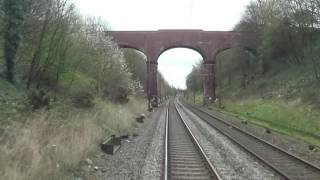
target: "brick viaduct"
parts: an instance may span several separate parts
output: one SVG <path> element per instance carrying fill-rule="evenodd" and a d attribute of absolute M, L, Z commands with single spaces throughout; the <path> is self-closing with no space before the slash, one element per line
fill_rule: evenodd
<path fill-rule="evenodd" d="M 157 68 L 159 56 L 165 51 L 174 48 L 180 47 L 192 49 L 200 53 L 203 58 L 203 65 L 202 74 L 204 77 L 204 96 L 205 102 L 215 99 L 215 78 L 214 69 L 216 57 L 219 53 L 227 49 L 237 47 L 241 47 L 248 50 L 254 51 L 255 45 L 253 35 L 248 33 L 229 31 L 213 31 L 191 30 L 160 30 L 156 31 L 110 31 L 106 32 L 106 36 L 112 36 L 114 40 L 119 46 L 121 48 L 133 48 L 145 54 L 147 58 L 147 92 L 149 101 L 150 103 L 151 98 L 158 97 L 157 82 Z"/>

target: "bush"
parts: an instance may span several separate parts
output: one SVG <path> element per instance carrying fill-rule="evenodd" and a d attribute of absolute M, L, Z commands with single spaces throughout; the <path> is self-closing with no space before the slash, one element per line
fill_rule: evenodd
<path fill-rule="evenodd" d="M 126 88 L 120 87 L 116 87 L 114 88 L 109 88 L 104 91 L 104 96 L 113 102 L 120 103 L 127 103 L 129 100 L 128 95 L 129 97 L 130 90 Z"/>
<path fill-rule="evenodd" d="M 72 96 L 72 102 L 75 107 L 82 108 L 92 108 L 94 105 L 94 101 L 93 103 L 94 98 L 95 97 L 91 94 L 87 92 L 80 92 Z"/>
<path fill-rule="evenodd" d="M 43 90 L 33 90 L 28 97 L 30 105 L 31 105 L 33 110 L 39 109 L 45 107 L 47 107 L 48 109 L 50 102 L 50 96 Z"/>

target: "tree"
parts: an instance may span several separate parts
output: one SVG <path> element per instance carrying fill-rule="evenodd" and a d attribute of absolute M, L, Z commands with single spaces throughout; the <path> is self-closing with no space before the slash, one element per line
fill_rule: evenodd
<path fill-rule="evenodd" d="M 203 87 L 203 77 L 201 75 L 201 63 L 194 65 L 192 70 L 191 72 L 187 77 L 186 82 L 187 90 L 192 92 L 193 94 L 193 100 L 195 104 L 195 100 L 196 92 L 201 91 Z"/>
<path fill-rule="evenodd" d="M 147 73 L 146 59 L 143 54 L 135 50 L 127 49 L 123 49 L 125 61 L 127 65 L 129 70 L 132 74 L 132 77 L 133 79 L 138 81 L 146 88 L 147 75 L 146 71 Z"/>
<path fill-rule="evenodd" d="M 107 36 L 105 32 L 109 29 L 108 24 L 100 19 L 90 17 L 86 18 L 81 17 L 77 12 L 74 5 L 71 0 L 0 0 L 0 25 L 4 24 L 6 26 L 0 26 L 0 42 L 4 41 L 4 47 L 0 47 L 5 56 L 7 73 L 7 80 L 13 83 L 16 75 L 16 79 L 20 78 L 19 81 L 25 83 L 28 89 L 38 91 L 44 90 L 54 94 L 54 96 L 86 93 L 109 97 L 116 101 L 118 96 L 121 98 L 125 96 L 137 87 L 137 81 L 140 80 L 144 84 L 146 77 L 144 59 L 138 54 L 129 55 L 128 59 L 135 59 L 131 65 L 131 61 L 126 61 L 125 54 L 110 37 Z M 2 60 L 2 53 L 0 53 L 0 59 Z"/>
<path fill-rule="evenodd" d="M 260 37 L 259 41 L 258 53 L 257 53 L 262 65 L 263 73 L 266 73 L 270 68 L 271 64 L 278 63 L 286 63 L 296 65 L 306 65 L 308 61 L 307 57 L 311 60 L 314 72 L 316 78 L 320 77 L 319 72 L 317 58 L 315 54 L 317 45 L 320 23 L 320 0 L 261 0 L 257 1 L 253 1 L 247 8 L 243 17 L 239 24 L 235 28 L 236 31 L 248 31 L 257 33 Z"/>
<path fill-rule="evenodd" d="M 158 72 L 157 75 L 158 91 L 158 93 L 160 100 L 163 100 L 172 95 L 175 95 L 175 91 L 174 87 L 171 87 L 167 81 L 166 81 L 164 77 L 161 73 L 162 72 Z"/>
<path fill-rule="evenodd" d="M 29 60 L 25 68 L 29 70 L 26 72 L 27 80 L 27 88 L 30 88 L 32 84 L 39 90 L 43 85 L 50 86 L 54 86 L 59 79 L 59 76 L 63 68 L 63 64 L 65 64 L 67 54 L 72 45 L 72 41 L 73 35 L 79 32 L 80 27 L 79 18 L 75 12 L 74 5 L 70 4 L 68 0 L 40 0 L 37 2 L 29 5 L 28 17 L 25 24 L 25 44 L 29 44 L 29 51 L 24 53 L 23 52 L 24 58 Z"/>
<path fill-rule="evenodd" d="M 4 54 L 7 68 L 6 77 L 9 82 L 13 84 L 15 83 L 15 59 L 18 48 L 22 38 L 22 30 L 24 18 L 24 0 L 4 0 L 5 25 L 4 34 Z"/>

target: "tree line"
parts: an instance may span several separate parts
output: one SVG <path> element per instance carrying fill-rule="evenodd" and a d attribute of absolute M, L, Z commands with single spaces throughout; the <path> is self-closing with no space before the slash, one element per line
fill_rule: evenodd
<path fill-rule="evenodd" d="M 268 73 L 280 68 L 285 68 L 293 66 L 304 68 L 310 68 L 310 74 L 317 83 L 320 79 L 320 26 L 320 0 L 257 0 L 251 2 L 246 8 L 244 13 L 239 23 L 234 27 L 234 31 L 256 34 L 256 39 L 250 39 L 245 37 L 240 41 L 255 41 L 258 46 L 254 51 L 244 48 L 236 48 L 222 52 L 217 56 L 215 69 L 217 77 L 216 85 L 226 84 L 230 84 L 232 78 L 244 89 L 255 79 Z M 199 63 L 190 74 L 187 79 L 188 90 L 195 91 L 199 91 L 202 87 L 201 81 L 202 77 L 194 75 L 202 68 Z"/>
<path fill-rule="evenodd" d="M 269 66 L 274 60 L 289 64 L 300 65 L 304 65 L 310 62 L 306 62 L 310 60 L 315 67 L 314 72 L 315 78 L 319 79 L 318 65 L 317 60 L 319 57 L 319 49 L 320 1 L 318 0 L 260 0 L 251 3 L 247 8 L 245 14 L 239 24 L 234 29 L 238 31 L 248 31 L 257 33 L 259 38 L 259 45 L 257 49 L 259 58 L 263 63 L 263 72 L 267 72 Z"/>
<path fill-rule="evenodd" d="M 146 69 L 145 58 L 137 52 L 133 51 L 119 49 L 112 39 L 104 33 L 111 29 L 106 22 L 98 18 L 81 16 L 73 3 L 68 0 L 4 0 L 0 2 L 0 69 L 0 75 L 11 83 L 17 86 L 22 86 L 30 90 L 34 89 L 39 90 L 43 89 L 55 93 L 64 93 L 72 94 L 82 92 L 88 92 L 108 96 L 113 96 L 120 92 L 127 94 L 133 91 L 138 91 L 146 87 Z"/>

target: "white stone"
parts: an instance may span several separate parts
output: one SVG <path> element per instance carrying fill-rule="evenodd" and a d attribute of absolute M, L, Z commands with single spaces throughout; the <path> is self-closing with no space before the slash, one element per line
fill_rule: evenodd
<path fill-rule="evenodd" d="M 93 161 L 88 158 L 85 160 L 88 165 L 92 165 L 93 163 Z"/>

